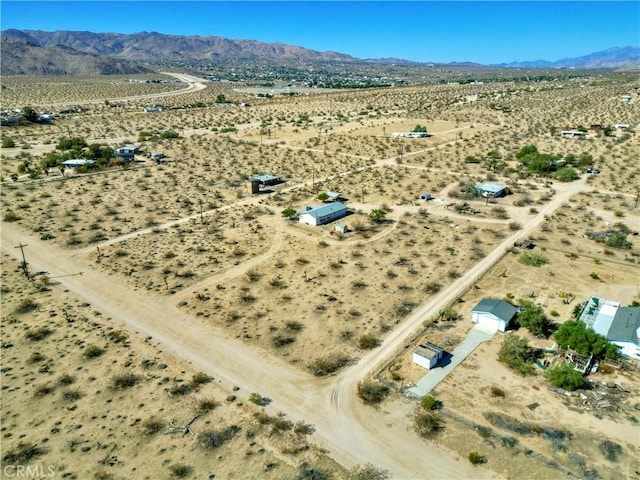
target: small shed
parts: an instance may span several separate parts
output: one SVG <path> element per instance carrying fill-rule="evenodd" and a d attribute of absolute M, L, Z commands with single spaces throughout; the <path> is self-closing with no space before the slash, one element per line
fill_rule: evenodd
<path fill-rule="evenodd" d="M 261 175 L 252 177 L 247 179 L 248 182 L 257 181 L 261 185 L 269 186 L 278 184 L 283 183 L 282 179 L 280 177 L 270 174 Z"/>
<path fill-rule="evenodd" d="M 503 300 L 486 298 L 481 300 L 472 310 L 472 322 L 488 328 L 492 330 L 504 332 L 508 327 L 511 321 L 516 316 L 517 310 L 513 305 Z"/>
<path fill-rule="evenodd" d="M 434 197 L 429 193 L 422 193 L 420 197 L 421 200 L 428 201 L 433 200 Z"/>
<path fill-rule="evenodd" d="M 342 198 L 340 194 L 341 193 L 336 192 L 328 191 L 326 193 L 330 201 L 337 201 L 341 199 Z"/>
<path fill-rule="evenodd" d="M 425 368 L 430 369 L 436 366 L 443 357 L 444 355 L 444 351 L 441 347 L 429 342 L 418 345 L 413 352 L 413 362 Z"/>
<path fill-rule="evenodd" d="M 335 232 L 339 233 L 344 234 L 348 232 L 348 228 L 346 224 L 338 223 L 335 226 Z"/>

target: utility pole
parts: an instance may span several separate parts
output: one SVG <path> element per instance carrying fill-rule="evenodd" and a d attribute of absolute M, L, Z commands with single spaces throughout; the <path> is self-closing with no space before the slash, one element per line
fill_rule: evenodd
<path fill-rule="evenodd" d="M 312 189 L 315 194 L 315 169 L 314 167 L 312 174 Z"/>
<path fill-rule="evenodd" d="M 21 266 L 24 273 L 27 279 L 30 280 L 30 276 L 28 270 L 28 268 L 24 252 L 24 247 L 28 246 L 29 245 L 24 245 L 20 243 L 19 245 L 14 248 L 20 248 L 21 250 L 23 261 Z"/>
<path fill-rule="evenodd" d="M 200 210 L 201 224 L 202 225 L 204 225 L 203 214 L 203 204 L 202 199 L 199 199 Z"/>

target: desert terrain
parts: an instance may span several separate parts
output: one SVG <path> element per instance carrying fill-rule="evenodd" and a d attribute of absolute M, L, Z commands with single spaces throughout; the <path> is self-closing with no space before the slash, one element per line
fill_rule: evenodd
<path fill-rule="evenodd" d="M 180 93 L 185 83 L 132 83 L 123 78 L 50 81 L 17 77 L 3 79 L 2 110 L 29 105 L 54 112 L 61 105 L 81 105 L 80 111 L 62 115 L 51 124 L 1 128 L 16 146 L 2 149 L 2 311 L 3 349 L 3 455 L 37 443 L 37 461 L 79 478 L 156 478 L 168 475 L 203 478 L 304 478 L 305 469 L 316 468 L 329 478 L 347 478 L 361 464 L 371 463 L 401 478 L 487 477 L 550 478 L 569 474 L 585 478 L 634 478 L 638 469 L 638 411 L 598 419 L 589 413 L 571 412 L 541 374 L 522 379 L 496 360 L 502 334 L 482 345 L 436 389 L 446 423 L 443 431 L 427 442 L 414 433 L 411 418 L 417 403 L 401 395 L 402 387 L 418 380 L 426 372 L 411 362 L 411 347 L 425 339 L 453 350 L 471 328 L 470 309 L 483 297 L 533 299 L 556 323 L 569 319 L 574 304 L 595 294 L 627 304 L 639 299 L 640 239 L 630 234 L 631 249 L 607 248 L 587 236 L 619 223 L 631 232 L 640 230 L 637 199 L 640 143 L 633 129 L 640 119 L 639 99 L 622 103 L 619 96 L 638 91 L 638 82 L 616 78 L 567 79 L 548 83 L 488 83 L 477 85 L 433 85 L 257 98 L 234 86 L 189 80 L 199 87 Z M 134 164 L 86 174 L 37 171 L 37 166 L 62 138 L 77 137 L 113 147 L 135 143 L 145 152 L 164 152 L 164 162 L 153 162 L 141 153 Z M 524 145 L 536 145 L 540 152 L 591 156 L 600 171 L 567 183 L 519 171 L 516 155 Z M 282 210 L 320 204 L 318 193 L 338 191 L 350 210 L 347 234 L 336 234 L 333 223 L 315 228 L 282 218 Z M 493 411 L 573 434 L 565 443 L 534 436 L 504 443 L 483 414 Z M 624 384 L 628 406 L 640 402 L 637 369 L 594 374 L 592 381 Z M 357 383 L 375 376 L 393 391 L 379 408 L 362 405 L 355 391 Z M 532 238 L 548 263 L 537 269 L 518 262 L 519 251 L 507 252 L 513 238 Z M 469 198 L 460 193 L 465 186 L 489 181 L 505 183 L 513 193 L 503 198 Z M 584 138 L 562 138 L 557 130 L 627 122 L 633 127 L 607 137 L 592 129 Z M 251 196 L 245 178 L 266 173 L 280 176 L 286 182 Z M 192 434 L 166 434 L 172 419 L 189 420 L 199 412 Z M 596 448 L 605 437 L 623 447 L 616 461 L 607 460 Z M 202 446 L 204 431 L 214 429 L 229 441 L 211 450 Z M 30 282 L 20 275 L 21 243 L 31 271 L 48 270 Z M 433 322 L 434 312 L 451 305 L 460 318 L 452 322 Z M 411 131 L 417 124 L 427 128 L 428 138 L 396 138 L 393 133 Z M 271 400 L 265 411 L 248 400 L 255 391 Z M 137 378 L 130 388 L 113 387 L 126 371 Z M 93 344 L 105 351 L 96 362 L 82 355 Z M 475 450 L 487 458 L 486 465 L 471 465 L 466 457 Z M 384 222 L 370 222 L 371 210 L 385 211 Z M 50 419 L 59 414 L 59 425 L 27 414 L 36 411 Z M 144 429 L 151 418 L 161 425 L 153 434 Z M 145 446 L 152 444 L 161 457 L 152 461 Z M 144 107 L 162 103 L 162 112 L 144 113 Z M 572 292 L 575 303 L 564 303 L 561 292 Z M 34 342 L 30 332 L 52 330 Z M 553 340 L 529 339 L 548 349 Z M 180 317 L 184 332 L 170 322 Z M 17 364 L 29 375 L 16 377 Z M 426 191 L 436 200 L 419 200 Z"/>

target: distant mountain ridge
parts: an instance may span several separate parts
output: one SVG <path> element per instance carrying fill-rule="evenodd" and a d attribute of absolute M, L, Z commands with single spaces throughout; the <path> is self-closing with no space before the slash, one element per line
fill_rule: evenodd
<path fill-rule="evenodd" d="M 586 69 L 609 68 L 640 68 L 640 46 L 628 46 L 626 47 L 615 47 L 602 51 L 589 54 L 584 56 L 572 58 L 567 58 L 552 62 L 543 60 L 525 61 L 497 64 L 493 66 L 502 67 L 543 68 L 577 68 Z"/>
<path fill-rule="evenodd" d="M 95 33 L 83 31 L 62 31 L 48 32 L 32 30 L 20 30 L 10 29 L 2 32 L 2 37 L 16 37 L 24 39 L 34 45 L 45 47 L 62 45 L 81 52 L 135 61 L 180 60 L 227 60 L 231 59 L 256 60 L 262 58 L 272 58 L 317 61 L 358 61 L 355 57 L 335 52 L 319 52 L 301 47 L 277 43 L 265 43 L 252 40 L 235 40 L 214 36 L 192 36 L 161 34 L 156 32 L 143 32 L 131 34 L 107 33 Z"/>
<path fill-rule="evenodd" d="M 93 75 L 136 74 L 147 73 L 151 70 L 123 59 L 117 59 L 79 52 L 69 47 L 63 45 L 42 47 L 36 46 L 21 38 L 9 38 L 2 36 L 0 43 L 1 56 L 0 75 Z"/>
<path fill-rule="evenodd" d="M 5 39 L 13 38 L 22 40 L 33 47 L 45 48 L 55 48 L 66 47 L 77 52 L 131 62 L 184 61 L 195 61 L 264 60 L 310 62 L 318 61 L 359 62 L 404 65 L 432 65 L 432 62 L 416 62 L 395 58 L 361 59 L 345 54 L 331 51 L 321 52 L 301 47 L 279 43 L 266 43 L 253 40 L 234 40 L 216 36 L 179 35 L 163 34 L 155 32 L 140 32 L 131 34 L 109 33 L 96 33 L 85 31 L 62 31 L 48 32 L 36 30 L 23 30 L 9 29 L 0 32 L 3 40 L 2 61 L 4 74 L 5 50 Z M 553 62 L 542 60 L 513 62 L 489 66 L 496 67 L 540 68 L 640 68 L 640 46 L 628 46 L 612 48 L 580 57 L 563 59 Z M 446 65 L 475 67 L 483 65 L 470 62 L 452 62 Z M 25 64 L 24 70 L 48 69 L 41 65 L 30 66 Z M 19 66 L 15 66 L 14 70 L 19 70 Z"/>

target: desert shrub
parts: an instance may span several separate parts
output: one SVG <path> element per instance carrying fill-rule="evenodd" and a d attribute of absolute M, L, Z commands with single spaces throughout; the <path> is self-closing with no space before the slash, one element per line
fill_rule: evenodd
<path fill-rule="evenodd" d="M 518 444 L 518 440 L 516 438 L 512 437 L 504 436 L 506 437 L 500 437 L 500 439 L 503 445 L 510 448 L 514 448 Z"/>
<path fill-rule="evenodd" d="M 165 426 L 165 422 L 155 417 L 150 417 L 144 421 L 142 425 L 143 427 L 143 433 L 146 435 L 152 435 L 157 433 L 162 430 Z"/>
<path fill-rule="evenodd" d="M 46 356 L 40 352 L 33 352 L 28 359 L 28 363 L 37 363 L 42 361 L 46 359 Z"/>
<path fill-rule="evenodd" d="M 375 335 L 371 334 L 362 334 L 358 339 L 358 344 L 359 348 L 364 349 L 372 349 L 377 347 L 380 343 L 378 339 Z"/>
<path fill-rule="evenodd" d="M 304 327 L 304 326 L 301 322 L 297 321 L 288 321 L 285 323 L 285 327 L 287 330 L 296 332 L 301 331 Z"/>
<path fill-rule="evenodd" d="M 208 412 L 213 410 L 219 406 L 220 406 L 220 403 L 212 399 L 199 399 L 196 404 L 198 412 Z"/>
<path fill-rule="evenodd" d="M 556 387 L 571 391 L 581 388 L 585 382 L 582 373 L 578 372 L 570 365 L 564 365 L 555 367 L 547 371 L 547 377 L 552 384 Z"/>
<path fill-rule="evenodd" d="M 73 376 L 68 374 L 63 374 L 58 378 L 57 382 L 59 385 L 66 386 L 73 384 L 76 380 L 77 379 Z"/>
<path fill-rule="evenodd" d="M 530 348 L 526 339 L 513 335 L 509 335 L 504 338 L 498 354 L 498 360 L 504 363 L 510 368 L 522 375 L 530 375 L 534 373 L 534 362 L 536 357 L 536 353 L 534 349 Z"/>
<path fill-rule="evenodd" d="M 364 403 L 369 405 L 381 403 L 389 394 L 389 388 L 379 382 L 371 381 L 358 382 L 357 390 L 358 396 L 362 399 Z"/>
<path fill-rule="evenodd" d="M 249 397 L 249 401 L 259 406 L 263 406 L 267 404 L 267 402 L 265 398 L 257 392 L 252 392 Z"/>
<path fill-rule="evenodd" d="M 83 353 L 83 356 L 87 359 L 96 358 L 100 356 L 104 353 L 103 349 L 97 346 L 93 345 L 88 345 L 85 349 Z"/>
<path fill-rule="evenodd" d="M 314 426 L 310 424 L 306 424 L 306 423 L 302 421 L 298 421 L 293 428 L 294 433 L 298 435 L 308 435 L 312 434 L 316 430 Z"/>
<path fill-rule="evenodd" d="M 4 216 L 3 220 L 6 222 L 14 222 L 20 220 L 21 217 L 11 210 L 7 210 Z"/>
<path fill-rule="evenodd" d="M 533 433 L 532 427 L 504 414 L 492 412 L 485 412 L 484 416 L 493 426 L 522 435 L 529 435 Z"/>
<path fill-rule="evenodd" d="M 198 438 L 201 445 L 206 449 L 215 449 L 223 445 L 225 442 L 231 440 L 240 430 L 240 426 L 232 425 L 221 430 L 211 430 L 201 433 Z"/>
<path fill-rule="evenodd" d="M 433 294 L 437 293 L 441 290 L 442 286 L 442 284 L 435 282 L 431 282 L 426 285 L 425 285 L 424 289 L 425 293 Z"/>
<path fill-rule="evenodd" d="M 209 383 L 213 380 L 213 378 L 203 372 L 199 372 L 195 374 L 194 374 L 191 381 L 194 385 L 200 385 L 204 384 Z"/>
<path fill-rule="evenodd" d="M 622 454 L 622 447 L 617 443 L 609 440 L 605 440 L 599 444 L 599 449 L 600 451 L 606 459 L 612 462 L 618 462 L 619 458 Z"/>
<path fill-rule="evenodd" d="M 430 395 L 426 395 L 422 397 L 420 401 L 420 405 L 426 410 L 437 410 L 441 408 L 442 408 L 442 402 L 441 402 L 434 397 Z"/>
<path fill-rule="evenodd" d="M 440 310 L 439 309 L 438 316 L 438 320 L 447 321 L 456 321 L 460 319 L 461 318 L 459 314 L 452 308 L 451 307 L 447 307 Z"/>
<path fill-rule="evenodd" d="M 186 478 L 193 473 L 193 467 L 188 465 L 180 464 L 174 464 L 169 467 L 169 469 L 172 477 L 178 478 L 183 479 L 181 478 Z"/>
<path fill-rule="evenodd" d="M 519 257 L 519 261 L 523 264 L 529 266 L 539 267 L 547 263 L 547 259 L 541 254 L 536 252 L 530 252 L 522 252 Z"/>
<path fill-rule="evenodd" d="M 43 397 L 52 393 L 55 391 L 55 387 L 49 384 L 44 384 L 36 387 L 34 391 L 34 396 L 37 397 Z"/>
<path fill-rule="evenodd" d="M 311 362 L 308 367 L 311 372 L 316 376 L 325 376 L 336 372 L 348 364 L 351 360 L 346 355 L 339 353 L 331 354 L 324 357 L 320 357 Z"/>
<path fill-rule="evenodd" d="M 25 338 L 30 341 L 39 341 L 51 335 L 54 331 L 47 326 L 43 326 L 36 329 L 29 329 L 25 335 Z"/>
<path fill-rule="evenodd" d="M 251 282 L 255 282 L 259 280 L 262 276 L 260 273 L 253 270 L 248 270 L 245 274 L 247 277 Z"/>
<path fill-rule="evenodd" d="M 13 138 L 8 136 L 4 136 L 2 139 L 2 145 L 1 143 L 2 148 L 12 148 L 16 146 L 15 142 Z"/>
<path fill-rule="evenodd" d="M 83 393 L 76 389 L 72 389 L 74 390 L 65 390 L 62 394 L 62 398 L 64 401 L 71 402 L 76 401 L 83 397 L 84 395 Z"/>
<path fill-rule="evenodd" d="M 46 450 L 34 443 L 28 443 L 24 441 L 20 441 L 16 446 L 12 448 L 3 455 L 2 460 L 5 465 L 29 465 L 33 460 L 46 453 Z"/>
<path fill-rule="evenodd" d="M 469 461 L 474 465 L 487 463 L 487 458 L 481 455 L 477 452 L 474 451 L 469 453 L 468 457 Z"/>
<path fill-rule="evenodd" d="M 28 313 L 34 310 L 38 309 L 39 306 L 37 302 L 30 298 L 26 298 L 19 303 L 16 307 L 14 311 L 17 314 L 23 314 Z M 45 327 L 41 327 L 44 329 Z"/>
<path fill-rule="evenodd" d="M 506 395 L 503 389 L 499 387 L 495 386 L 491 386 L 490 389 L 490 393 L 492 397 L 497 397 L 504 398 Z"/>
<path fill-rule="evenodd" d="M 327 480 L 331 477 L 329 474 L 319 468 L 309 464 L 308 462 L 303 462 L 298 468 L 294 480 Z"/>
<path fill-rule="evenodd" d="M 296 338 L 292 336 L 282 335 L 279 335 L 279 334 L 272 337 L 271 342 L 274 347 L 279 348 L 290 344 L 295 342 Z"/>
<path fill-rule="evenodd" d="M 440 414 L 432 412 L 417 411 L 414 417 L 414 427 L 417 433 L 424 438 L 432 438 L 444 429 L 444 423 Z"/>
<path fill-rule="evenodd" d="M 391 474 L 386 470 L 378 468 L 373 465 L 368 463 L 368 464 L 356 466 L 350 470 L 348 476 L 348 480 L 386 480 L 391 478 Z"/>
<path fill-rule="evenodd" d="M 134 386 L 140 381 L 140 377 L 134 374 L 130 373 L 124 373 L 115 376 L 112 379 L 111 385 L 113 389 L 120 390 L 126 389 Z"/>
<path fill-rule="evenodd" d="M 166 391 L 171 396 L 181 396 L 186 395 L 190 393 L 194 390 L 195 386 L 193 384 L 185 383 L 180 383 L 173 386 Z"/>

